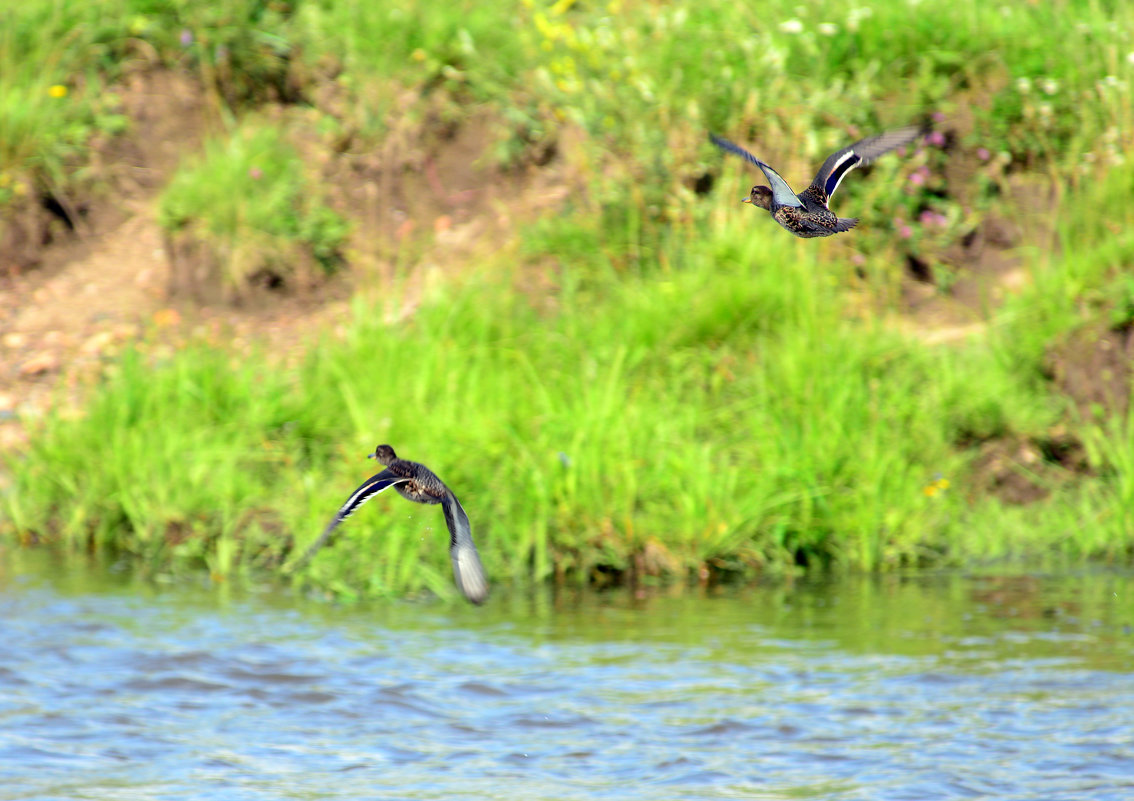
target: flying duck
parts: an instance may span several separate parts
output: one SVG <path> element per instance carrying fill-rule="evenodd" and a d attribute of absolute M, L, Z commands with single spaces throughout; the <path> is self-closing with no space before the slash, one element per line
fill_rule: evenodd
<path fill-rule="evenodd" d="M 771 188 L 759 185 L 753 186 L 749 197 L 742 200 L 770 212 L 773 218 L 783 227 L 798 237 L 805 238 L 828 236 L 850 230 L 858 222 L 858 218 L 839 218 L 829 209 L 828 204 L 844 177 L 856 167 L 868 164 L 885 153 L 914 141 L 926 131 L 920 126 L 908 126 L 858 141 L 830 155 L 823 163 L 810 186 L 797 195 L 782 177 L 771 167 L 741 147 L 723 138 L 710 134 L 711 141 L 724 150 L 744 158 L 758 166 L 767 178 Z"/>
<path fill-rule="evenodd" d="M 450 556 L 457 586 L 470 602 L 480 605 L 487 599 L 488 585 L 482 564 L 471 536 L 471 527 L 467 515 L 453 492 L 430 470 L 422 464 L 398 458 L 393 448 L 385 444 L 377 446 L 368 457 L 375 459 L 386 468 L 365 481 L 354 491 L 340 508 L 320 536 L 291 570 L 296 570 L 308 562 L 342 522 L 351 516 L 364 503 L 390 487 L 394 487 L 401 496 L 416 503 L 441 505 L 450 536 Z"/>

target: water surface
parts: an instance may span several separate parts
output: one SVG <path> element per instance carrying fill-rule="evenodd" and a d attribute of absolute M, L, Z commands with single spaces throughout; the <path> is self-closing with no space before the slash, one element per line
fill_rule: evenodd
<path fill-rule="evenodd" d="M 1134 641 L 1130 575 L 1095 571 L 1058 575 L 941 575 L 797 583 L 709 594 L 688 591 L 648 596 L 553 594 L 493 598 L 486 607 L 400 602 L 344 607 L 297 598 L 287 591 L 156 585 L 135 577 L 54 561 L 47 554 L 0 554 L 0 799 L 862 799 L 1134 799 Z"/>

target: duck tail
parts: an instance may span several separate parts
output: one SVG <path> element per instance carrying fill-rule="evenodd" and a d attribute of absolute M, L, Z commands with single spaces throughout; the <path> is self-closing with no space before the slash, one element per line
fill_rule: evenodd
<path fill-rule="evenodd" d="M 846 232 L 852 229 L 859 222 L 859 218 L 837 218 L 835 228 L 835 232 L 838 233 Z"/>
<path fill-rule="evenodd" d="M 467 516 L 457 499 L 451 493 L 442 500 L 442 508 L 450 536 L 450 555 L 455 581 L 466 598 L 471 602 L 478 605 L 484 602 L 488 595 L 488 584 L 480 558 L 471 536 L 471 527 Z"/>

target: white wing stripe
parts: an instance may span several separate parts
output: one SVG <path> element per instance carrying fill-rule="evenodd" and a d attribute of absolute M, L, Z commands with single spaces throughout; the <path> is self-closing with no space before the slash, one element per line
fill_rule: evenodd
<path fill-rule="evenodd" d="M 844 177 L 860 163 L 861 157 L 852 150 L 848 152 L 835 163 L 828 177 L 824 188 L 828 197 L 833 196 Z"/>
<path fill-rule="evenodd" d="M 356 490 L 340 508 L 336 514 L 335 520 L 340 523 L 346 520 L 366 502 L 390 487 L 410 479 L 396 479 L 369 480 Z"/>

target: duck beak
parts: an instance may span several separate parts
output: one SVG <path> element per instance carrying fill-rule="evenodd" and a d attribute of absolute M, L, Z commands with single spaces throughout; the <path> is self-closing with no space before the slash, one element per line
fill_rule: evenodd
<path fill-rule="evenodd" d="M 751 203 L 751 198 L 749 197 L 744 197 L 746 198 L 742 198 L 741 202 L 744 203 Z"/>
<path fill-rule="evenodd" d="M 367 457 L 368 459 L 372 459 L 376 458 L 376 453 L 370 453 L 372 454 L 368 454 Z"/>

